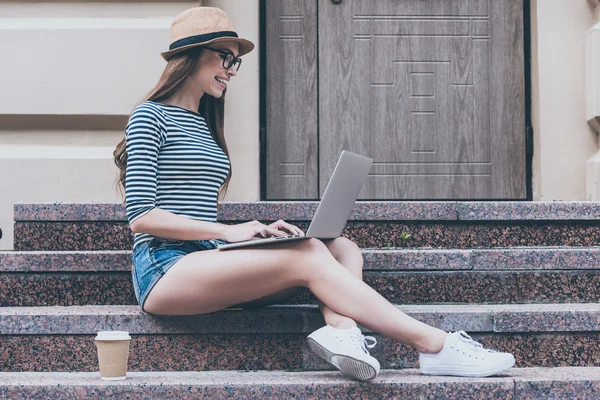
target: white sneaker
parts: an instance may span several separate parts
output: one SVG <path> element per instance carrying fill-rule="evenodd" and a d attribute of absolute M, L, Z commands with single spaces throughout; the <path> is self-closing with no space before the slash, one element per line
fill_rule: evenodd
<path fill-rule="evenodd" d="M 442 350 L 438 353 L 433 354 L 419 353 L 419 364 L 421 373 L 429 375 L 447 375 L 467 377 L 485 377 L 495 375 L 507 370 L 515 365 L 515 360 L 513 355 L 508 353 L 504 353 L 486 349 L 479 343 L 475 341 L 463 331 L 460 331 L 448 334 Z"/>
<path fill-rule="evenodd" d="M 309 348 L 326 361 L 333 365 L 346 375 L 351 378 L 362 381 L 367 381 L 376 377 L 380 370 L 380 365 L 378 361 L 368 353 L 367 348 L 373 348 L 377 342 L 375 338 L 368 336 L 363 336 L 359 328 L 339 329 L 326 325 L 309 335 L 307 339 Z"/>

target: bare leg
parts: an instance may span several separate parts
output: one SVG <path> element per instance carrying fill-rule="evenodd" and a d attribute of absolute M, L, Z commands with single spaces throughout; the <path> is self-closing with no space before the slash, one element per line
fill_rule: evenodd
<path fill-rule="evenodd" d="M 358 279 L 362 280 L 363 262 L 362 252 L 356 244 L 350 240 L 342 237 L 331 240 L 323 241 L 334 258 Z M 337 328 L 350 328 L 358 326 L 353 319 L 337 313 L 320 301 L 319 302 L 319 307 L 327 324 Z"/>
<path fill-rule="evenodd" d="M 359 247 L 351 241 L 343 237 L 339 238 L 323 241 L 335 259 L 355 276 L 362 280 L 362 274 L 363 260 L 362 253 Z M 280 292 L 252 301 L 234 306 L 246 309 L 251 308 L 259 308 L 274 304 L 300 293 L 305 288 L 299 287 L 295 288 L 286 289 Z M 320 301 L 317 302 L 327 324 L 337 328 L 351 328 L 357 326 L 356 322 L 350 318 L 339 314 L 329 308 Z"/>
<path fill-rule="evenodd" d="M 286 299 L 294 296 L 304 291 L 306 289 L 303 287 L 292 287 L 255 300 L 235 305 L 232 307 L 237 307 L 245 309 L 249 309 L 262 308 L 270 305 L 277 304 Z"/>
<path fill-rule="evenodd" d="M 213 312 L 233 305 L 251 301 L 296 286 L 308 287 L 329 308 L 339 314 L 351 318 L 371 330 L 409 345 L 421 352 L 436 353 L 442 349 L 446 333 L 416 320 L 403 313 L 340 264 L 320 240 L 309 239 L 296 242 L 279 244 L 271 246 L 224 251 L 215 250 L 192 253 L 176 263 L 154 287 L 145 304 L 145 309 L 150 313 L 185 315 Z"/>

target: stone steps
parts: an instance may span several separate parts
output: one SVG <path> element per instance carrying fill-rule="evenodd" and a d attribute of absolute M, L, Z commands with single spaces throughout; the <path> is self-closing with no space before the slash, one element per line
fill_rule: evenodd
<path fill-rule="evenodd" d="M 421 375 L 417 370 L 383 370 L 375 380 L 367 383 L 359 383 L 346 379 L 338 372 L 286 372 L 282 371 L 252 372 L 223 371 L 217 372 L 129 372 L 126 380 L 109 382 L 99 380 L 99 373 L 4 373 L 0 372 L 0 397 L 10 399 L 34 398 L 89 399 L 101 399 L 109 397 L 135 399 L 162 398 L 193 399 L 201 398 L 252 399 L 314 398 L 323 399 L 461 399 L 541 399 L 600 399 L 600 368 L 572 368 L 516 368 L 499 377 L 481 378 L 430 377 Z"/>
<path fill-rule="evenodd" d="M 318 310 L 312 306 L 279 306 L 256 310 L 227 310 L 211 314 L 183 317 L 158 317 L 141 312 L 137 306 L 87 306 L 83 307 L 0 307 L 0 371 L 96 371 L 97 363 L 93 338 L 96 332 L 103 330 L 128 330 L 133 338 L 129 366 L 131 371 L 242 370 L 318 370 L 329 369 L 328 365 L 314 355 L 305 344 L 306 335 L 325 324 Z M 550 304 L 546 305 L 455 305 L 399 306 L 403 311 L 420 320 L 448 331 L 463 329 L 485 345 L 515 354 L 518 367 L 600 366 L 600 304 Z M 380 360 L 383 368 L 413 368 L 417 366 L 417 352 L 390 339 L 375 335 L 379 343 L 371 353 Z"/>
<path fill-rule="evenodd" d="M 600 248 L 575 248 L 545 248 L 445 250 L 436 249 L 420 250 L 403 249 L 387 250 L 363 249 L 365 263 L 365 281 L 392 302 L 400 304 L 451 303 L 527 303 L 600 302 Z M 0 252 L 0 306 L 50 306 L 136 304 L 130 275 L 131 266 L 130 251 L 83 251 L 79 252 Z M 315 304 L 316 299 L 307 291 L 288 300 L 284 304 Z"/>
<path fill-rule="evenodd" d="M 593 202 L 505 202 L 468 202 L 464 203 L 444 202 L 358 202 L 350 217 L 343 235 L 353 240 L 362 248 L 380 248 L 401 247 L 414 248 L 429 247 L 457 249 L 526 246 L 595 246 L 600 244 L 600 205 Z M 131 248 L 132 236 L 125 219 L 122 204 L 15 204 L 14 250 L 40 251 L 47 250 L 125 250 Z M 281 218 L 293 222 L 305 230 L 316 209 L 316 202 L 228 202 L 220 206 L 218 218 L 223 222 L 237 222 L 255 219 L 267 222 Z M 400 233 L 411 234 L 410 240 L 403 241 Z"/>
<path fill-rule="evenodd" d="M 600 302 L 600 248 L 576 248 L 543 248 L 446 250 L 434 249 L 423 250 L 405 249 L 386 250 L 364 249 L 364 280 L 392 302 L 400 304 L 451 303 L 533 303 Z M 0 306 L 136 305 L 130 273 L 131 266 L 130 251 L 83 251 L 79 252 L 0 252 Z M 307 290 L 302 294 L 288 300 L 284 304 L 315 304 L 316 300 Z"/>
<path fill-rule="evenodd" d="M 494 271 L 408 272 L 382 272 L 366 271 L 363 276 L 364 281 L 391 302 L 401 304 L 442 304 L 499 303 L 514 304 L 537 303 L 584 303 L 600 301 L 600 270 L 553 270 L 549 271 Z M 96 273 L 0 273 L 0 306 L 30 306 L 113 305 L 136 305 L 130 272 L 101 272 Z M 316 304 L 316 298 L 305 288 L 297 295 L 285 300 L 280 304 Z"/>
<path fill-rule="evenodd" d="M 300 305 L 281 305 L 258 310 L 230 310 L 190 317 L 158 317 L 141 312 L 134 299 L 130 271 L 131 236 L 121 204 L 19 204 L 15 206 L 14 252 L 0 253 L 0 371 L 15 371 L 0 374 L 0 398 L 40 397 L 89 398 L 215 397 L 252 398 L 312 397 L 327 398 L 599 398 L 600 351 L 600 204 L 591 202 L 358 202 L 343 234 L 364 248 L 366 281 L 396 304 L 412 304 L 398 307 L 418 319 L 448 331 L 464 329 L 485 346 L 514 353 L 519 367 L 498 378 L 478 379 L 424 377 L 409 368 L 418 367 L 416 350 L 375 334 L 378 344 L 373 351 L 385 370 L 375 383 L 361 384 L 346 379 L 308 350 L 305 336 L 325 323 L 306 292 L 292 301 Z M 267 222 L 282 218 L 306 229 L 318 203 L 314 202 L 227 202 L 220 205 L 218 220 L 233 223 L 256 219 Z M 94 335 L 101 330 L 128 330 L 133 336 L 129 363 L 130 379 L 115 384 L 99 381 Z M 402 240 L 401 233 L 411 234 L 409 241 Z M 60 304 L 81 306 L 43 306 Z"/>

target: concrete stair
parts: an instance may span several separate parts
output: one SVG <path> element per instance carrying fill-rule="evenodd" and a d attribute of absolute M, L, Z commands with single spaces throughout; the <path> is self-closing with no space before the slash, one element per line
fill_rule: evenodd
<path fill-rule="evenodd" d="M 281 305 L 259 310 L 230 310 L 194 317 L 157 317 L 142 313 L 136 305 L 131 282 L 131 236 L 120 204 L 19 204 L 15 206 L 15 252 L 0 252 L 0 372 L 0 398 L 96 398 L 207 397 L 255 398 L 484 398 L 600 398 L 600 204 L 587 202 L 538 203 L 510 202 L 358 202 L 344 233 L 363 248 L 366 281 L 401 309 L 419 319 L 446 330 L 464 329 L 485 345 L 514 353 L 519 367 L 504 376 L 489 379 L 427 378 L 408 368 L 417 368 L 416 351 L 374 334 L 379 343 L 373 353 L 385 368 L 380 378 L 366 385 L 348 381 L 311 353 L 305 344 L 306 335 L 324 323 L 308 291 Z M 316 202 L 233 202 L 220 205 L 219 220 L 235 223 L 255 218 L 265 222 L 282 218 L 306 228 L 316 209 Z M 93 336 L 98 330 L 129 330 L 133 337 L 129 364 L 130 380 L 110 385 L 99 380 Z M 411 234 L 410 240 L 402 240 L 401 233 Z"/>
<path fill-rule="evenodd" d="M 103 330 L 128 330 L 133 337 L 129 365 L 130 371 L 185 370 L 307 370 L 331 368 L 305 347 L 305 338 L 310 332 L 323 326 L 324 322 L 316 306 L 276 306 L 255 310 L 227 310 L 206 315 L 179 317 L 154 316 L 141 312 L 137 306 L 0 307 L 0 371 L 93 371 L 98 368 L 93 338 L 96 332 Z M 445 305 L 398 306 L 402 310 L 420 320 L 448 331 L 464 329 L 486 345 L 515 353 L 518 366 L 600 366 L 600 304 L 552 304 L 548 305 Z M 392 340 L 375 335 L 379 343 L 372 353 L 378 358 L 384 368 L 413 368 L 417 366 L 417 352 Z"/>
<path fill-rule="evenodd" d="M 364 249 L 365 269 L 364 280 L 393 303 L 405 304 L 452 303 L 537 303 L 600 302 L 600 248 L 569 247 L 555 248 L 524 248 L 505 249 L 472 249 L 458 250 L 436 249 L 392 249 L 386 250 Z M 38 251 L 34 252 L 0 252 L 0 306 L 48 306 L 136 304 L 131 278 L 131 253 L 127 251 L 73 251 L 53 252 Z M 288 300 L 284 304 L 316 304 L 316 299 L 306 291 L 302 294 Z"/>
<path fill-rule="evenodd" d="M 452 202 L 358 202 L 342 235 L 354 240 L 361 248 L 421 248 L 425 247 L 458 249 L 527 246 L 596 246 L 600 244 L 600 226 L 596 219 L 600 217 L 600 203 L 588 202 L 533 203 L 523 202 L 456 203 Z M 132 236 L 125 220 L 123 207 L 118 204 L 24 204 L 15 206 L 14 246 L 16 250 L 24 251 L 99 250 L 131 250 Z M 254 203 L 228 203 L 220 207 L 218 219 L 223 222 L 238 222 L 256 219 L 269 222 L 281 218 L 293 222 L 302 228 L 306 228 L 316 209 L 317 202 L 258 202 Z M 409 241 L 402 240 L 401 233 L 411 234 Z"/>
<path fill-rule="evenodd" d="M 504 376 L 479 379 L 423 376 L 417 370 L 383 370 L 375 381 L 367 383 L 359 383 L 348 380 L 336 372 L 290 372 L 278 371 L 242 372 L 238 371 L 202 372 L 129 372 L 127 380 L 108 383 L 100 380 L 98 373 L 0 373 L 0 397 L 4 399 L 21 399 L 25 398 L 98 399 L 110 398 L 131 399 L 164 398 L 191 399 L 205 398 L 242 399 L 281 399 L 285 398 L 304 399 L 460 399 L 464 400 L 473 399 L 595 399 L 600 398 L 600 368 L 540 368 L 513 369 Z"/>

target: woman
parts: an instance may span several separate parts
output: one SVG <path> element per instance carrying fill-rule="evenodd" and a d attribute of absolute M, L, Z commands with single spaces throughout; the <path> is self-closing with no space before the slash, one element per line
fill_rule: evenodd
<path fill-rule="evenodd" d="M 275 303 L 292 294 L 300 287 L 309 288 L 317 297 L 327 325 L 307 337 L 310 348 L 349 377 L 363 381 L 374 379 L 380 368 L 378 361 L 369 354 L 366 347 L 372 347 L 357 326 L 357 322 L 374 331 L 414 347 L 419 351 L 420 370 L 425 374 L 471 376 L 490 376 L 514 366 L 514 356 L 486 350 L 463 332 L 448 333 L 415 320 L 400 311 L 362 281 L 362 257 L 360 248 L 344 237 L 326 241 L 313 239 L 226 251 L 215 250 L 218 243 L 247 240 L 253 237 L 301 233 L 300 228 L 280 220 L 268 226 L 256 221 L 233 225 L 226 225 L 216 222 L 218 194 L 226 190 L 231 174 L 227 148 L 223 135 L 224 97 L 227 86 L 241 65 L 241 57 L 255 47 L 250 41 L 238 38 L 225 14 L 217 8 L 197 7 L 181 13 L 171 25 L 171 46 L 162 55 L 168 62 L 158 84 L 133 111 L 126 129 L 126 137 L 115 150 L 115 161 L 121 170 L 120 180 L 125 188 L 127 217 L 134 233 L 133 278 L 136 296 L 143 310 L 153 314 L 182 315 L 209 313 L 235 305 L 254 307 Z"/>

